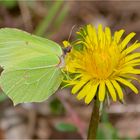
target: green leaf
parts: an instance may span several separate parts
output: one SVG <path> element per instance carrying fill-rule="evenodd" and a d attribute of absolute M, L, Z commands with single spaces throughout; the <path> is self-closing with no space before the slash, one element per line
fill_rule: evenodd
<path fill-rule="evenodd" d="M 56 124 L 55 128 L 59 131 L 66 132 L 73 132 L 77 131 L 77 129 L 74 125 L 67 123 L 62 123 L 64 122 Z"/>
<path fill-rule="evenodd" d="M 10 9 L 14 8 L 17 4 L 17 0 L 1 0 L 0 3 Z"/>
<path fill-rule="evenodd" d="M 118 137 L 117 130 L 110 124 L 112 123 L 107 122 L 109 123 L 104 123 L 100 125 L 97 133 L 97 139 L 118 139 Z"/>
<path fill-rule="evenodd" d="M 64 107 L 60 101 L 61 100 L 59 100 L 56 98 L 54 98 L 50 103 L 49 105 L 52 113 L 56 115 L 60 115 L 65 113 L 65 111 Z"/>
<path fill-rule="evenodd" d="M 0 79 L 0 83 L 3 90 L 12 100 L 15 104 L 26 102 L 39 102 L 43 101 L 53 94 L 58 88 L 62 82 L 63 76 L 62 74 L 60 65 L 62 57 L 62 50 L 60 46 L 54 42 L 47 39 L 46 39 L 36 36 L 30 34 L 16 29 L 5 28 L 0 30 L 0 65 L 3 67 L 4 71 L 3 71 Z"/>

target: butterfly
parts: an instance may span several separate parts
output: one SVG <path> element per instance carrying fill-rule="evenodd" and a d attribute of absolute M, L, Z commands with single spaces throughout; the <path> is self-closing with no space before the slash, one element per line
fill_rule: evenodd
<path fill-rule="evenodd" d="M 17 29 L 7 28 L 4 28 L 0 29 L 0 65 L 3 69 L 0 79 L 0 85 L 5 94 L 13 101 L 14 105 L 21 103 L 30 102 L 40 102 L 45 100 L 51 96 L 59 87 L 63 79 L 63 73 L 61 69 L 64 67 L 64 51 L 63 51 L 61 46 L 54 42 L 50 40 L 40 37 L 31 34 Z M 65 55 L 67 51 L 68 50 L 65 50 Z"/>

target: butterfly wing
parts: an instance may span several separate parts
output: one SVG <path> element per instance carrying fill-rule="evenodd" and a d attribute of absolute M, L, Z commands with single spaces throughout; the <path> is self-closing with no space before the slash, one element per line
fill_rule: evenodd
<path fill-rule="evenodd" d="M 8 67 L 12 65 L 30 58 L 37 57 L 35 56 L 48 55 L 53 54 L 58 56 L 59 57 L 63 54 L 62 51 L 61 47 L 56 43 L 50 40 L 39 37 L 17 29 L 4 28 L 0 30 L 0 65 L 5 67 L 8 66 Z"/>
<path fill-rule="evenodd" d="M 4 92 L 11 98 L 15 105 L 16 104 L 24 102 L 38 102 L 42 101 L 46 99 L 56 91 L 60 85 L 62 81 L 63 76 L 61 70 L 59 66 L 60 61 L 61 54 L 62 56 L 62 51 L 61 47 L 57 44 L 49 40 L 38 37 L 16 29 L 11 29 L 7 28 L 5 29 L 1 29 L 0 32 L 0 64 L 4 69 L 1 76 L 0 80 L 1 86 Z"/>

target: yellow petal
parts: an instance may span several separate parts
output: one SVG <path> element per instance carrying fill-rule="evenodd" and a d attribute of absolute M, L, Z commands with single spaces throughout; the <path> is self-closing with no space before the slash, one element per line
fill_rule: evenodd
<path fill-rule="evenodd" d="M 131 83 L 124 79 L 119 77 L 117 77 L 116 80 L 123 84 L 127 86 L 131 89 L 137 94 L 138 93 L 138 89 Z"/>
<path fill-rule="evenodd" d="M 133 69 L 131 73 L 134 74 L 140 74 L 140 69 Z"/>
<path fill-rule="evenodd" d="M 87 25 L 87 31 L 91 41 L 94 42 L 97 46 L 98 41 L 97 43 L 97 38 L 96 29 L 91 25 Z"/>
<path fill-rule="evenodd" d="M 140 57 L 140 53 L 136 53 L 129 55 L 125 57 L 125 62 L 127 62 L 137 58 Z"/>
<path fill-rule="evenodd" d="M 131 74 L 129 73 L 133 73 L 133 69 L 134 71 L 133 67 L 132 67 L 128 65 L 128 66 L 125 67 L 120 69 L 121 70 L 117 70 L 119 71 L 115 73 L 118 73 L 120 75 L 128 73 Z"/>
<path fill-rule="evenodd" d="M 115 90 L 113 86 L 109 80 L 105 80 L 107 81 L 105 82 L 109 92 L 114 102 L 115 101 L 117 100 L 116 95 L 116 94 Z"/>
<path fill-rule="evenodd" d="M 102 39 L 103 33 L 103 29 L 101 24 L 99 24 L 98 27 L 98 42 L 99 40 L 98 44 Z"/>
<path fill-rule="evenodd" d="M 114 40 L 116 43 L 120 43 L 119 42 L 124 32 L 124 30 L 119 30 L 121 31 L 116 31 L 114 35 Z"/>
<path fill-rule="evenodd" d="M 132 67 L 139 66 L 140 65 L 139 61 L 138 63 L 134 63 L 128 65 Z M 126 64 L 125 66 L 127 66 Z"/>
<path fill-rule="evenodd" d="M 117 92 L 120 99 L 121 101 L 123 98 L 123 93 L 121 88 L 119 84 L 114 80 L 111 81 Z"/>
<path fill-rule="evenodd" d="M 131 33 L 127 36 L 125 38 L 121 43 L 120 46 L 122 51 L 124 49 L 129 42 L 135 35 L 135 33 L 131 32 L 133 33 Z"/>
<path fill-rule="evenodd" d="M 130 66 L 130 64 L 140 63 L 140 59 L 135 59 L 133 60 L 132 60 L 128 62 L 125 63 L 124 66 L 128 66 L 126 65 Z"/>
<path fill-rule="evenodd" d="M 115 72 L 118 73 L 118 74 L 123 76 L 123 74 L 140 74 L 140 69 L 135 69 L 132 67 L 128 67 L 130 66 L 126 67 L 125 67 L 120 70 L 121 71 Z M 139 65 L 140 65 L 140 64 L 139 63 Z"/>
<path fill-rule="evenodd" d="M 91 92 L 90 87 L 91 89 L 91 82 L 87 83 L 81 90 L 78 94 L 77 97 L 78 100 L 80 100 L 85 97 L 85 96 Z"/>
<path fill-rule="evenodd" d="M 124 55 L 125 53 L 125 55 L 130 53 L 136 49 L 140 47 L 140 43 L 136 43 L 136 42 L 130 46 L 122 52 Z"/>
<path fill-rule="evenodd" d="M 102 30 L 102 26 L 103 25 L 99 24 L 98 29 L 98 37 L 102 37 L 103 29 Z"/>
<path fill-rule="evenodd" d="M 112 43 L 111 42 L 111 32 L 109 27 L 106 27 L 105 30 L 105 34 L 107 38 L 108 44 Z"/>
<path fill-rule="evenodd" d="M 89 80 L 81 80 L 83 81 L 78 81 L 77 83 L 72 89 L 71 93 L 74 94 L 78 92 L 82 87 L 85 83 L 86 85 L 86 82 Z"/>
<path fill-rule="evenodd" d="M 99 93 L 99 101 L 104 101 L 105 95 L 105 82 L 103 81 L 100 82 L 99 90 L 98 95 Z"/>
<path fill-rule="evenodd" d="M 95 95 L 96 94 L 99 83 L 95 83 L 97 84 L 92 85 L 90 92 L 91 93 L 88 93 L 85 99 L 85 103 L 89 104 L 91 102 Z"/>
<path fill-rule="evenodd" d="M 101 46 L 99 47 L 104 48 L 105 46 L 105 34 L 103 30 L 103 28 L 101 24 L 99 24 L 98 29 L 98 46 Z"/>
<path fill-rule="evenodd" d="M 132 75 L 133 76 L 127 75 L 123 75 L 122 77 L 133 80 L 135 80 L 140 83 L 140 79 L 137 78 Z M 140 70 L 139 69 L 139 71 L 140 71 Z"/>

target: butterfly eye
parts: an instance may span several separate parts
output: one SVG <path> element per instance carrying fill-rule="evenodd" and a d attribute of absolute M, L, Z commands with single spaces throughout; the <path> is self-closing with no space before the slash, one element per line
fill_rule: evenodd
<path fill-rule="evenodd" d="M 72 46 L 68 46 L 65 48 L 63 48 L 64 55 L 65 55 L 70 52 L 71 52 Z"/>

